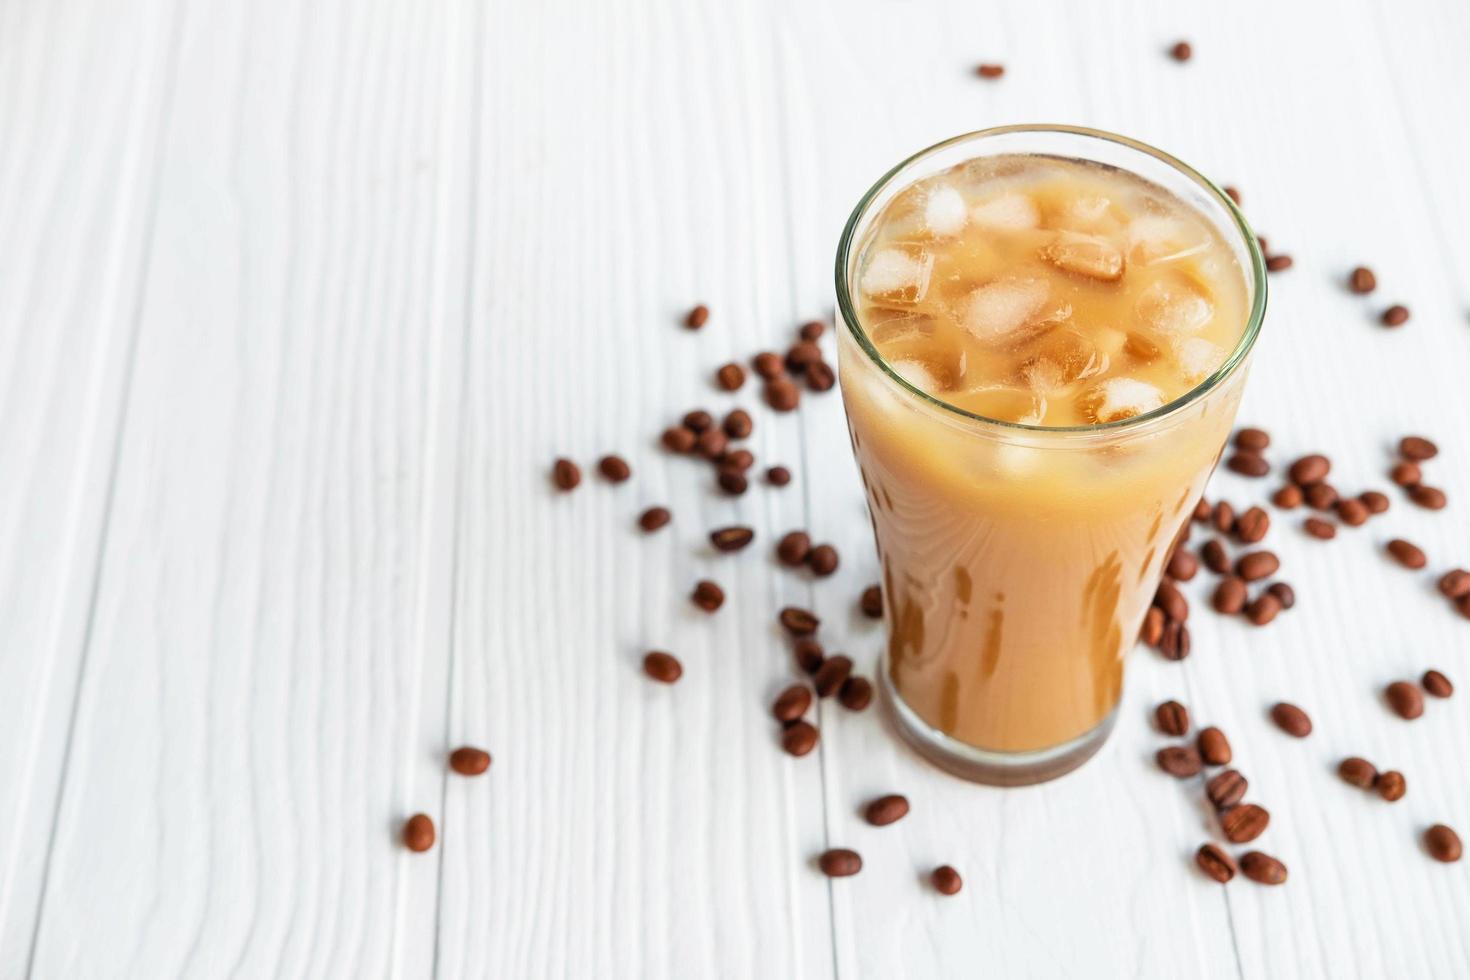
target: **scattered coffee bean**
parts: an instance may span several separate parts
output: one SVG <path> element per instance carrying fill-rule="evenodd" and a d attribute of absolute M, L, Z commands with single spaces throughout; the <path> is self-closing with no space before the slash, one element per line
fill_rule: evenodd
<path fill-rule="evenodd" d="M 1281 509 L 1293 509 L 1301 505 L 1303 498 L 1301 488 L 1294 484 L 1287 484 L 1278 489 L 1272 497 L 1273 504 Z"/>
<path fill-rule="evenodd" d="M 818 697 L 827 698 L 837 693 L 850 674 L 853 666 L 851 659 L 840 653 L 826 658 L 813 677 L 813 684 Z"/>
<path fill-rule="evenodd" d="M 1289 479 L 1299 487 L 1305 488 L 1323 482 L 1330 471 L 1331 463 L 1323 454 L 1312 454 L 1300 458 L 1292 464 L 1288 472 Z"/>
<path fill-rule="evenodd" d="M 1166 574 L 1175 581 L 1187 582 L 1193 579 L 1197 574 L 1200 562 L 1193 552 L 1186 549 L 1178 549 L 1172 555 L 1166 567 Z"/>
<path fill-rule="evenodd" d="M 1221 827 L 1227 839 L 1238 844 L 1249 842 L 1259 837 L 1269 824 L 1269 813 L 1263 808 L 1255 804 L 1246 803 L 1229 807 L 1220 814 Z"/>
<path fill-rule="evenodd" d="M 1394 539 L 1389 541 L 1386 547 L 1392 558 L 1405 568 L 1416 570 L 1424 568 L 1427 563 L 1427 559 L 1423 551 L 1408 541 L 1401 539 Z"/>
<path fill-rule="evenodd" d="M 734 392 L 743 386 L 746 377 L 744 368 L 734 362 L 726 364 L 719 368 L 716 374 L 717 384 L 725 391 Z"/>
<path fill-rule="evenodd" d="M 753 358 L 752 365 L 755 372 L 764 380 L 770 381 L 782 376 L 784 372 L 784 366 L 779 355 L 772 352 L 760 352 Z"/>
<path fill-rule="evenodd" d="M 598 463 L 599 471 L 604 478 L 613 483 L 620 483 L 626 481 L 631 475 L 631 468 L 625 460 L 616 455 L 608 455 L 601 458 Z"/>
<path fill-rule="evenodd" d="M 639 517 L 639 525 L 643 531 L 651 533 L 660 529 L 669 524 L 672 518 L 671 512 L 666 507 L 657 506 L 646 509 Z"/>
<path fill-rule="evenodd" d="M 1245 611 L 1247 618 L 1253 625 L 1260 626 L 1266 625 L 1273 621 L 1282 609 L 1281 601 L 1268 591 L 1259 595 L 1247 604 Z"/>
<path fill-rule="evenodd" d="M 705 458 L 713 461 L 723 456 L 728 447 L 728 438 L 722 430 L 712 427 L 700 432 L 695 443 L 695 450 Z"/>
<path fill-rule="evenodd" d="M 1188 778 L 1200 773 L 1203 764 L 1199 752 L 1192 746 L 1170 746 L 1159 750 L 1156 755 L 1157 764 L 1165 772 L 1177 778 Z"/>
<path fill-rule="evenodd" d="M 819 732 L 816 727 L 805 721 L 797 721 L 784 728 L 781 735 L 781 744 L 784 751 L 793 757 L 802 757 L 810 753 L 816 746 L 819 740 Z"/>
<path fill-rule="evenodd" d="M 1378 774 L 1374 782 L 1374 787 L 1382 799 L 1391 802 L 1395 802 L 1403 798 L 1406 793 L 1406 780 L 1402 773 L 1391 770 Z"/>
<path fill-rule="evenodd" d="M 408 849 L 415 852 L 424 852 L 433 847 L 436 839 L 435 827 L 431 818 L 425 814 L 419 813 L 410 817 L 406 822 L 402 831 L 402 841 Z"/>
<path fill-rule="evenodd" d="M 1289 610 L 1295 605 L 1295 594 L 1293 589 L 1287 582 L 1276 582 L 1268 586 L 1267 592 L 1276 597 L 1282 610 Z"/>
<path fill-rule="evenodd" d="M 823 335 L 825 328 L 825 324 L 821 321 L 810 321 L 801 325 L 798 332 L 800 337 L 804 340 L 815 342 Z"/>
<path fill-rule="evenodd" d="M 1432 510 L 1440 510 L 1446 506 L 1447 500 L 1445 493 L 1440 489 L 1421 484 L 1408 489 L 1408 495 L 1412 502 L 1421 507 Z"/>
<path fill-rule="evenodd" d="M 1401 461 L 1393 466 L 1390 472 L 1390 479 L 1396 485 L 1406 488 L 1412 488 L 1421 484 L 1422 477 L 1422 471 L 1416 463 L 1405 461 Z"/>
<path fill-rule="evenodd" d="M 815 639 L 803 638 L 795 641 L 793 648 L 793 655 L 799 669 L 809 675 L 815 674 L 825 660 L 825 650 Z"/>
<path fill-rule="evenodd" d="M 1449 698 L 1453 693 L 1453 685 L 1447 676 L 1437 670 L 1431 669 L 1422 674 L 1421 683 L 1425 691 L 1432 696 L 1439 698 Z"/>
<path fill-rule="evenodd" d="M 1235 571 L 1238 576 L 1248 582 L 1253 582 L 1269 577 L 1279 570 L 1280 564 L 1278 557 L 1272 552 L 1263 550 L 1249 553 L 1240 557 L 1237 561 Z"/>
<path fill-rule="evenodd" d="M 1338 501 L 1336 507 L 1337 516 L 1342 523 L 1351 526 L 1360 526 L 1367 521 L 1370 515 L 1367 506 L 1360 500 L 1356 498 L 1343 498 Z"/>
<path fill-rule="evenodd" d="M 883 614 L 883 608 L 882 595 L 880 586 L 875 584 L 868 587 L 863 591 L 860 600 L 860 608 L 867 617 L 878 620 Z"/>
<path fill-rule="evenodd" d="M 1267 239 L 1264 235 L 1258 234 L 1254 237 L 1256 237 L 1259 249 L 1263 255 L 1270 255 L 1270 250 Z"/>
<path fill-rule="evenodd" d="M 1300 708 L 1290 703 L 1280 702 L 1273 706 L 1271 710 L 1271 716 L 1276 725 L 1284 732 L 1298 738 L 1303 738 L 1310 735 L 1313 726 L 1309 716 Z"/>
<path fill-rule="evenodd" d="M 1353 269 L 1349 277 L 1349 287 L 1355 294 L 1369 294 L 1376 288 L 1376 278 L 1373 272 L 1367 267 L 1360 266 Z"/>
<path fill-rule="evenodd" d="M 815 633 L 820 625 L 820 621 L 818 617 L 809 611 L 798 607 L 787 607 L 782 609 L 779 615 L 779 622 L 790 633 L 797 636 L 807 636 Z"/>
<path fill-rule="evenodd" d="M 1418 687 L 1406 681 L 1396 681 L 1388 685 L 1385 691 L 1385 696 L 1392 710 L 1405 720 L 1413 720 L 1422 716 L 1424 709 L 1423 695 Z"/>
<path fill-rule="evenodd" d="M 746 439 L 753 433 L 753 421 L 750 415 L 744 409 L 736 408 L 727 414 L 722 424 L 723 430 L 730 439 Z"/>
<path fill-rule="evenodd" d="M 709 539 L 716 550 L 723 552 L 734 552 L 742 549 L 751 543 L 754 538 L 754 532 L 751 528 L 742 526 L 733 526 L 722 528 L 710 532 Z"/>
<path fill-rule="evenodd" d="M 870 705 L 873 695 L 873 686 L 869 680 L 860 676 L 850 676 L 842 685 L 838 692 L 838 699 L 845 709 L 852 711 L 863 711 Z"/>
<path fill-rule="evenodd" d="M 1245 876 L 1258 883 L 1268 885 L 1279 885 L 1287 880 L 1287 870 L 1284 864 L 1277 859 L 1258 851 L 1249 851 L 1240 858 L 1240 867 Z"/>
<path fill-rule="evenodd" d="M 1437 445 L 1432 441 L 1422 436 L 1409 435 L 1402 438 L 1398 445 L 1399 453 L 1404 459 L 1415 462 L 1421 462 L 1434 458 L 1438 453 Z"/>
<path fill-rule="evenodd" d="M 1322 540 L 1330 540 L 1336 536 L 1336 526 L 1327 521 L 1316 517 L 1309 517 L 1304 522 L 1303 526 L 1305 531 L 1313 537 Z"/>
<path fill-rule="evenodd" d="M 1004 75 L 1005 69 L 1004 65 L 993 63 L 983 63 L 976 67 L 976 74 L 981 78 L 989 80 L 995 80 L 1000 78 Z"/>
<path fill-rule="evenodd" d="M 1218 574 L 1223 574 L 1229 571 L 1231 564 L 1227 550 L 1220 539 L 1211 539 L 1204 544 L 1201 549 L 1201 556 L 1206 566 L 1212 571 Z"/>
<path fill-rule="evenodd" d="M 806 563 L 813 573 L 822 577 L 830 576 L 839 567 L 839 555 L 835 548 L 829 544 L 822 544 L 812 548 L 806 557 Z"/>
<path fill-rule="evenodd" d="M 753 454 L 747 450 L 740 449 L 727 452 L 720 462 L 720 466 L 725 469 L 731 469 L 743 473 L 753 466 L 755 460 Z"/>
<path fill-rule="evenodd" d="M 682 675 L 682 665 L 673 655 L 662 651 L 651 651 L 645 655 L 643 662 L 644 671 L 651 678 L 662 683 L 671 684 L 679 680 Z"/>
<path fill-rule="evenodd" d="M 805 373 L 808 389 L 818 393 L 827 391 L 834 387 L 836 380 L 835 372 L 825 361 L 819 360 L 807 366 Z"/>
<path fill-rule="evenodd" d="M 859 854 L 855 851 L 843 848 L 834 848 L 826 851 L 819 857 L 819 865 L 823 873 L 829 877 L 845 877 L 857 874 L 862 869 L 862 860 Z"/>
<path fill-rule="evenodd" d="M 813 698 L 810 689 L 799 683 L 785 689 L 776 699 L 772 708 L 772 713 L 776 720 L 783 723 L 799 720 L 811 706 Z"/>
<path fill-rule="evenodd" d="M 1211 766 L 1221 766 L 1229 764 L 1232 758 L 1232 750 L 1229 742 L 1222 730 L 1217 727 L 1212 726 L 1201 729 L 1197 741 L 1197 746 L 1204 763 Z"/>
<path fill-rule="evenodd" d="M 1171 700 L 1160 703 L 1155 710 L 1155 719 L 1159 730 L 1165 734 L 1173 736 L 1183 736 L 1188 732 L 1190 723 L 1187 707 L 1176 701 Z"/>
<path fill-rule="evenodd" d="M 1154 604 L 1163 610 L 1169 620 L 1181 622 L 1187 621 L 1189 614 L 1189 607 L 1187 601 L 1181 592 L 1169 580 L 1162 580 L 1158 588 L 1154 600 Z"/>
<path fill-rule="evenodd" d="M 1241 612 L 1245 607 L 1247 600 L 1247 587 L 1244 580 L 1235 576 L 1231 576 L 1222 580 L 1216 588 L 1212 600 L 1213 609 L 1222 614 L 1231 615 Z"/>
<path fill-rule="evenodd" d="M 784 535 L 778 542 L 776 552 L 778 560 L 783 564 L 792 567 L 798 567 L 804 564 L 811 549 L 810 536 L 801 531 L 791 531 Z"/>
<path fill-rule="evenodd" d="M 1175 60 L 1182 63 L 1190 60 L 1192 56 L 1192 47 L 1189 42 L 1180 40 L 1171 47 L 1170 52 L 1171 57 Z"/>
<path fill-rule="evenodd" d="M 1370 514 L 1380 514 L 1386 512 L 1390 507 L 1390 500 L 1386 495 L 1378 491 L 1366 491 L 1360 494 L 1358 498 Z"/>
<path fill-rule="evenodd" d="M 813 342 L 803 340 L 796 343 L 789 348 L 784 361 L 786 369 L 794 373 L 802 373 L 811 365 L 822 360 L 822 355 L 819 347 Z"/>
<path fill-rule="evenodd" d="M 691 598 L 695 605 L 707 612 L 712 613 L 716 611 L 722 606 L 725 597 L 722 588 L 717 584 L 708 580 L 701 580 L 696 583 Z"/>
<path fill-rule="evenodd" d="M 1465 596 L 1455 602 L 1456 609 L 1465 619 L 1470 619 L 1470 596 Z"/>
<path fill-rule="evenodd" d="M 1378 775 L 1375 767 L 1368 761 L 1359 757 L 1350 757 L 1343 760 L 1338 767 L 1338 775 L 1347 783 L 1361 789 L 1367 789 L 1373 786 Z"/>
<path fill-rule="evenodd" d="M 1384 326 L 1395 328 L 1404 324 L 1410 318 L 1409 310 L 1403 305 L 1396 304 L 1387 308 L 1381 316 L 1381 322 Z"/>
<path fill-rule="evenodd" d="M 1225 193 L 1238 207 L 1242 204 L 1242 200 L 1241 195 L 1238 189 L 1230 185 L 1226 185 L 1221 188 Z"/>
<path fill-rule="evenodd" d="M 714 419 L 710 412 L 702 409 L 696 409 L 688 412 L 682 417 L 682 425 L 698 436 L 709 429 L 714 425 Z"/>
<path fill-rule="evenodd" d="M 798 408 L 800 397 L 799 389 L 788 378 L 779 377 L 766 383 L 764 390 L 764 396 L 767 403 L 772 409 L 781 412 L 788 412 Z"/>
<path fill-rule="evenodd" d="M 766 471 L 766 479 L 772 486 L 783 487 L 790 483 L 791 477 L 789 469 L 783 466 L 773 466 Z"/>
<path fill-rule="evenodd" d="M 1213 777 L 1206 783 L 1206 794 L 1217 810 L 1223 810 L 1239 804 L 1244 797 L 1248 787 L 1248 782 L 1244 776 L 1235 769 L 1226 769 Z"/>
<path fill-rule="evenodd" d="M 578 486 L 581 480 L 580 469 L 570 460 L 563 458 L 558 458 L 554 464 L 552 474 L 554 483 L 558 489 L 564 492 L 569 492 Z"/>
<path fill-rule="evenodd" d="M 1152 605 L 1146 613 L 1140 633 L 1140 640 L 1148 646 L 1157 648 L 1161 643 L 1166 624 L 1166 618 L 1162 609 Z"/>
<path fill-rule="evenodd" d="M 1331 484 L 1320 483 L 1309 487 L 1304 492 L 1304 496 L 1308 505 L 1314 509 L 1321 511 L 1327 511 L 1334 508 L 1339 499 L 1339 494 Z"/>
<path fill-rule="evenodd" d="M 1215 504 L 1212 516 L 1212 523 L 1216 530 L 1223 534 L 1229 534 L 1233 530 L 1235 519 L 1235 513 L 1233 508 L 1228 502 L 1220 501 Z"/>
<path fill-rule="evenodd" d="M 1270 472 L 1271 466 L 1262 456 L 1251 452 L 1242 451 L 1231 454 L 1226 463 L 1228 469 L 1241 475 L 1254 478 L 1264 477 Z"/>
<path fill-rule="evenodd" d="M 1212 510 L 1209 504 L 1202 497 L 1196 504 L 1192 514 L 1192 520 L 1197 523 L 1204 523 L 1210 520 Z"/>
<path fill-rule="evenodd" d="M 1470 595 L 1470 572 L 1463 569 L 1455 569 L 1448 572 L 1439 579 L 1438 586 L 1439 591 L 1449 599 L 1456 600 Z"/>
<path fill-rule="evenodd" d="M 710 313 L 707 306 L 700 304 L 689 311 L 685 319 L 685 326 L 690 329 L 696 330 L 701 328 L 707 323 Z"/>
<path fill-rule="evenodd" d="M 906 797 L 900 794 L 889 794 L 870 801 L 864 809 L 864 819 L 873 826 L 885 826 L 893 824 L 907 815 L 910 810 L 910 804 Z"/>
<path fill-rule="evenodd" d="M 952 896 L 960 892 L 963 886 L 962 878 L 956 869 L 948 865 L 941 865 L 931 873 L 931 883 L 936 890 L 943 895 Z"/>
<path fill-rule="evenodd" d="M 1247 544 L 1259 543 L 1268 533 L 1270 526 L 1270 516 L 1263 508 L 1253 506 L 1236 519 L 1234 530 L 1237 538 L 1241 542 Z"/>
<path fill-rule="evenodd" d="M 454 772 L 466 776 L 475 776 L 480 775 L 487 771 L 492 761 L 489 753 L 482 749 L 469 746 L 462 746 L 452 751 L 449 757 L 449 765 Z"/>
<path fill-rule="evenodd" d="M 737 496 L 744 494 L 748 488 L 748 481 L 744 474 L 738 469 L 730 467 L 721 467 L 717 474 L 717 482 L 721 489 L 730 495 Z"/>
<path fill-rule="evenodd" d="M 1291 256 L 1286 254 L 1276 254 L 1266 257 L 1265 264 L 1268 272 L 1273 272 L 1284 271 L 1290 268 L 1293 264 L 1293 260 Z"/>
<path fill-rule="evenodd" d="M 1435 824 L 1427 829 L 1424 836 L 1425 847 L 1435 860 L 1445 863 L 1454 863 L 1461 859 L 1463 851 L 1461 840 L 1453 829 L 1443 824 Z"/>
<path fill-rule="evenodd" d="M 1236 875 L 1236 866 L 1234 861 L 1223 849 L 1212 843 L 1206 843 L 1200 847 L 1196 854 L 1196 864 L 1207 876 L 1222 884 L 1230 881 Z"/>
<path fill-rule="evenodd" d="M 662 441 L 665 447 L 674 453 L 685 454 L 692 452 L 697 440 L 697 434 L 683 425 L 666 429 L 662 436 Z"/>
<path fill-rule="evenodd" d="M 1171 621 L 1166 624 L 1160 643 L 1159 648 L 1162 655 L 1167 659 L 1176 661 L 1184 659 L 1189 655 L 1191 644 L 1189 629 L 1180 621 Z"/>
<path fill-rule="evenodd" d="M 1236 447 L 1249 452 L 1260 453 L 1269 447 L 1271 439 L 1268 433 L 1263 429 L 1251 427 L 1246 427 L 1237 431 L 1234 440 Z"/>

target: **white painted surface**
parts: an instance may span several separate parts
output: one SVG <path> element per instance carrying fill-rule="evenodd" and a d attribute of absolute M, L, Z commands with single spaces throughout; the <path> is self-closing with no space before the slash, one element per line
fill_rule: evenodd
<path fill-rule="evenodd" d="M 1421 852 L 1419 832 L 1436 820 L 1470 831 L 1469 717 L 1460 696 L 1405 725 L 1378 701 L 1383 683 L 1437 665 L 1460 680 L 1470 628 L 1417 576 L 1380 558 L 1386 537 L 1419 540 L 1436 570 L 1470 562 L 1470 467 L 1455 437 L 1470 414 L 1470 219 L 1461 172 L 1470 152 L 1470 10 L 1460 3 L 1341 3 L 1328 18 L 1289 4 L 782 3 L 253 3 L 141 0 L 112 8 L 66 0 L 0 6 L 0 910 L 0 976 L 1333 976 L 1470 974 L 1470 864 L 1437 866 Z M 828 621 L 827 639 L 871 669 L 881 634 L 851 611 L 875 567 L 836 394 L 808 399 L 796 417 L 757 412 L 756 455 L 796 470 L 793 486 L 730 500 L 711 492 L 704 470 L 656 450 L 656 432 L 686 407 L 756 403 L 712 391 L 713 367 L 787 342 L 794 324 L 830 309 L 830 260 L 841 221 L 869 182 L 908 151 L 969 128 L 1038 119 L 1114 128 L 1165 147 L 1246 193 L 1246 213 L 1297 265 L 1272 281 L 1271 310 L 1242 417 L 1271 427 L 1278 461 L 1314 448 L 1331 452 L 1342 488 L 1380 487 L 1394 438 L 1424 430 L 1449 448 L 1431 471 L 1453 503 L 1438 515 L 1405 507 L 1322 546 L 1279 517 L 1273 537 L 1300 605 L 1264 632 L 1197 613 L 1194 656 L 1179 665 L 1135 654 L 1119 730 L 1100 757 L 1060 783 L 1011 792 L 964 785 L 918 764 L 867 715 L 824 708 L 821 752 L 799 761 L 780 755 L 765 709 L 790 670 L 770 617 L 783 603 L 811 604 Z M 1273 823 L 1261 845 L 1291 866 L 1287 887 L 1215 886 L 1194 872 L 1189 855 L 1212 831 L 1198 792 L 1154 771 L 1150 706 L 1171 695 L 1225 730 Z M 844 567 L 819 585 L 776 567 L 767 546 L 795 526 L 839 545 Z M 1394 806 L 1350 792 L 1331 772 L 1351 752 L 1406 771 L 1410 795 Z M 497 760 L 485 780 L 446 778 L 441 754 L 463 740 L 487 745 Z M 399 821 L 420 808 L 439 821 L 441 847 L 420 857 L 394 845 Z M 869 795 L 894 789 L 914 800 L 909 819 L 877 831 L 856 816 Z M 758 527 L 762 544 L 737 557 L 710 554 L 702 533 L 734 520 Z M 829 885 L 809 864 L 829 842 L 863 851 L 864 873 Z M 653 645 L 677 651 L 687 674 L 673 690 L 647 684 L 636 662 Z M 1309 708 L 1318 731 L 1294 743 L 1263 718 L 1282 697 Z M 581 460 L 589 479 L 575 495 L 553 495 L 544 474 L 559 453 Z M 706 573 L 731 595 L 712 621 L 684 599 Z M 945 901 L 921 880 L 940 861 L 962 869 L 966 891 Z M 591 472 L 609 449 L 629 456 L 635 480 L 610 489 Z M 653 501 L 673 506 L 675 525 L 643 540 L 632 518 Z M 1367 302 L 1340 288 L 1358 261 L 1375 266 L 1382 288 Z M 1401 298 L 1414 312 L 1401 332 L 1379 330 L 1373 310 Z M 1241 504 L 1269 488 L 1225 474 L 1214 490 Z M 716 311 L 701 335 L 674 326 L 696 299 Z M 1009 65 L 998 84 L 968 74 L 981 59 Z M 1189 66 L 1162 55 L 1178 36 L 1195 42 Z"/>

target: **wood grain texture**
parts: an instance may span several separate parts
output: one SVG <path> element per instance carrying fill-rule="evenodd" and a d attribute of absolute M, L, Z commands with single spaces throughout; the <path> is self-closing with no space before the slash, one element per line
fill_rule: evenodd
<path fill-rule="evenodd" d="M 0 7 L 0 500 L 0 976 L 174 976 L 1463 976 L 1470 972 L 1468 867 L 1430 862 L 1418 839 L 1436 821 L 1470 832 L 1470 785 L 1456 751 L 1470 741 L 1462 694 L 1406 724 L 1382 704 L 1382 686 L 1436 665 L 1458 681 L 1468 628 L 1432 589 L 1440 571 L 1470 561 L 1470 468 L 1451 440 L 1470 412 L 1470 211 L 1461 192 L 1470 8 L 1351 0 L 1326 19 L 1290 5 L 817 2 L 418 3 L 234 4 L 137 0 L 114 12 L 69 1 Z M 775 610 L 798 603 L 822 615 L 824 639 L 872 674 L 883 634 L 855 608 L 876 567 L 836 391 L 781 417 L 711 384 L 717 365 L 788 344 L 796 323 L 831 311 L 831 252 L 850 207 L 876 177 L 913 149 L 968 129 L 1028 120 L 1084 123 L 1136 135 L 1243 189 L 1247 215 L 1296 266 L 1271 280 L 1271 309 L 1240 418 L 1270 427 L 1278 469 L 1303 451 L 1328 451 L 1341 489 L 1384 488 L 1393 442 L 1415 430 L 1447 446 L 1429 470 L 1453 504 L 1430 515 L 1393 493 L 1390 513 L 1320 544 L 1280 512 L 1271 538 L 1300 602 L 1265 631 L 1209 614 L 1207 574 L 1189 586 L 1195 654 L 1181 664 L 1135 653 L 1117 732 L 1094 762 L 1057 783 L 1008 792 L 960 783 L 919 763 L 868 713 L 822 704 L 820 750 L 799 761 L 781 754 L 768 703 L 794 676 Z M 1218 835 L 1198 785 L 1157 773 L 1151 706 L 1172 696 L 1223 729 L 1273 824 L 1259 844 L 1291 868 L 1285 888 L 1213 884 L 1192 869 L 1193 850 Z M 703 466 L 662 452 L 656 435 L 688 407 L 752 409 L 758 465 L 790 464 L 792 486 L 727 498 Z M 772 560 L 776 537 L 800 526 L 841 549 L 838 574 L 817 582 Z M 1409 796 L 1391 805 L 1346 787 L 1332 773 L 1349 753 L 1407 773 Z M 439 848 L 412 856 L 395 844 L 402 818 L 421 809 L 437 819 Z M 861 804 L 891 790 L 908 794 L 914 812 L 892 828 L 863 824 Z M 1288 740 L 1265 717 L 1281 698 L 1303 704 L 1318 726 L 1307 741 Z M 862 874 L 828 883 L 811 862 L 828 845 L 861 850 Z M 686 672 L 674 688 L 649 683 L 637 665 L 652 647 L 676 652 Z M 483 744 L 496 760 L 479 780 L 446 774 L 445 751 Z M 1210 491 L 1243 506 L 1277 485 L 1221 473 Z M 716 554 L 704 534 L 732 522 L 758 530 L 746 553 Z M 1411 574 L 1382 557 L 1394 535 L 1425 546 L 1431 567 Z M 718 580 L 730 598 L 712 617 L 686 598 L 698 577 Z M 583 465 L 577 492 L 555 493 L 548 468 L 562 454 Z M 966 877 L 959 897 L 935 896 L 926 875 L 945 862 Z M 603 452 L 628 458 L 635 478 L 613 487 L 595 474 Z M 1379 292 L 1356 298 L 1341 283 L 1359 262 L 1378 271 Z M 655 502 L 674 510 L 672 526 L 645 537 L 635 516 Z M 1398 300 L 1414 311 L 1400 332 L 1376 326 L 1377 311 Z M 700 334 L 677 323 L 700 300 L 714 311 Z M 1009 66 L 995 84 L 970 74 L 982 59 Z M 1181 36 L 1195 43 L 1188 66 L 1163 54 Z"/>

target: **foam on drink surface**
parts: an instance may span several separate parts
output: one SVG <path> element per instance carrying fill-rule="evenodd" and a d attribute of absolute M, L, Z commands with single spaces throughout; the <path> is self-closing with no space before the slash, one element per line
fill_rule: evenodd
<path fill-rule="evenodd" d="M 1178 197 L 1134 174 L 1081 161 L 1039 156 L 995 156 L 978 158 L 912 184 L 895 196 L 875 223 L 861 251 L 858 296 L 860 321 L 885 359 L 912 384 L 959 408 L 1008 421 L 1059 427 L 1114 421 L 1151 411 L 1180 397 L 1216 371 L 1236 345 L 1247 318 L 1245 280 L 1233 253 L 1212 223 Z"/>

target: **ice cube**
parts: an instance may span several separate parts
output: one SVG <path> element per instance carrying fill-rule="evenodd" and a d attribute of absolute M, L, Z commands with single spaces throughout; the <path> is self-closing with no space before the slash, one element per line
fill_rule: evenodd
<path fill-rule="evenodd" d="M 1038 279 L 1006 279 L 990 283 L 975 290 L 963 300 L 958 311 L 961 325 L 982 342 L 993 344 L 1016 340 L 1040 326 L 1039 317 L 1050 295 L 1048 283 Z"/>
<path fill-rule="evenodd" d="M 937 392 L 940 388 L 939 383 L 925 362 L 917 358 L 908 358 L 891 362 L 891 367 L 905 380 L 915 387 L 929 393 Z"/>
<path fill-rule="evenodd" d="M 964 372 L 965 356 L 963 352 L 955 353 L 942 350 L 932 350 L 922 353 L 911 353 L 890 362 L 894 370 L 911 384 L 930 394 L 938 394 L 954 390 Z"/>
<path fill-rule="evenodd" d="M 1226 360 L 1226 352 L 1219 346 L 1204 338 L 1196 337 L 1183 340 L 1174 350 L 1175 358 L 1182 370 L 1187 381 L 1193 384 L 1200 382 L 1214 372 Z"/>
<path fill-rule="evenodd" d="M 1036 228 L 1040 221 L 1040 214 L 1036 205 L 1030 197 L 1022 193 L 1010 192 L 978 205 L 970 211 L 970 220 L 991 230 L 1016 231 Z"/>
<path fill-rule="evenodd" d="M 1115 282 L 1122 277 L 1124 269 L 1124 258 L 1120 249 L 1110 241 L 1100 236 L 1065 231 L 1060 233 L 1039 251 L 1041 256 L 1059 268 L 1073 274 L 1102 281 Z"/>
<path fill-rule="evenodd" d="M 870 307 L 866 312 L 865 319 L 869 338 L 878 346 L 903 343 L 926 338 L 933 335 L 936 321 L 933 317 L 907 309 L 895 309 L 883 307 Z"/>
<path fill-rule="evenodd" d="M 1144 322 L 1156 330 L 1173 337 L 1196 332 L 1208 323 L 1214 312 L 1211 302 L 1197 285 L 1183 276 L 1172 275 L 1152 283 L 1139 297 L 1137 311 Z"/>
<path fill-rule="evenodd" d="M 868 295 L 902 303 L 916 303 L 922 300 L 927 291 L 933 266 L 933 256 L 918 244 L 900 242 L 884 247 L 870 259 L 862 277 L 862 289 Z"/>
<path fill-rule="evenodd" d="M 1033 352 L 1023 361 L 1019 371 L 1021 379 L 1030 389 L 1044 395 L 1052 395 L 1072 385 L 1106 371 L 1109 365 L 1109 358 L 1100 352 L 1094 342 L 1077 331 L 1069 328 L 1059 328 L 1043 336 L 1036 344 Z"/>
<path fill-rule="evenodd" d="M 1046 398 L 1037 391 L 998 385 L 988 385 L 967 392 L 962 400 L 963 407 L 972 413 L 1003 421 L 1035 425 L 1040 424 L 1045 417 L 1047 406 Z"/>
<path fill-rule="evenodd" d="M 1093 423 L 1115 422 L 1149 412 L 1163 405 L 1162 392 L 1149 383 L 1126 377 L 1112 377 L 1104 380 L 1087 391 L 1079 401 L 1078 406 L 1084 418 Z"/>
<path fill-rule="evenodd" d="M 1123 348 L 1129 356 L 1143 364 L 1151 363 L 1159 357 L 1161 353 L 1159 346 L 1150 338 L 1143 333 L 1135 331 L 1128 334 Z"/>
<path fill-rule="evenodd" d="M 1176 261 L 1205 251 L 1209 245 L 1208 236 L 1202 228 L 1175 215 L 1159 214 L 1144 214 L 1132 221 L 1127 228 L 1129 259 L 1135 264 L 1145 266 Z"/>
<path fill-rule="evenodd" d="M 931 190 L 926 198 L 924 208 L 924 224 L 931 234 L 941 238 L 956 235 L 964 228 L 968 218 L 966 203 L 960 193 L 952 187 L 940 186 Z"/>
<path fill-rule="evenodd" d="M 1124 331 L 1111 327 L 1097 327 L 1093 329 L 1092 338 L 1095 346 L 1100 354 L 1109 359 L 1117 355 L 1123 350 L 1127 340 L 1127 335 Z"/>
<path fill-rule="evenodd" d="M 1087 195 L 1078 197 L 1068 201 L 1061 211 L 1060 222 L 1063 227 L 1075 230 L 1094 230 L 1109 217 L 1112 203 L 1109 198 L 1098 195 Z"/>

